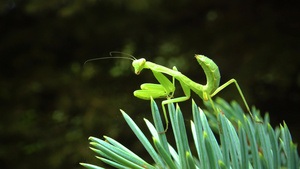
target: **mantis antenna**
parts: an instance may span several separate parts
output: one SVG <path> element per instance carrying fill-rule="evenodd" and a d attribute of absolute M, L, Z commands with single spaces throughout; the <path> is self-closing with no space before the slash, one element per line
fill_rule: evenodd
<path fill-rule="evenodd" d="M 119 54 L 128 56 L 128 58 L 132 58 L 132 60 L 137 60 L 134 56 L 127 53 L 116 51 L 112 51 L 109 53 L 111 57 L 113 53 L 114 54 L 115 52 L 115 54 Z"/>
<path fill-rule="evenodd" d="M 84 65 L 88 62 L 99 60 L 108 59 L 124 59 L 133 60 L 131 61 L 137 60 L 135 57 L 129 54 L 124 53 L 122 52 L 112 51 L 111 53 L 110 51 L 110 56 L 112 57 L 107 57 L 95 58 L 86 60 L 83 65 Z M 111 55 L 115 53 L 120 54 L 128 56 L 128 57 L 117 56 L 113 56 Z"/>

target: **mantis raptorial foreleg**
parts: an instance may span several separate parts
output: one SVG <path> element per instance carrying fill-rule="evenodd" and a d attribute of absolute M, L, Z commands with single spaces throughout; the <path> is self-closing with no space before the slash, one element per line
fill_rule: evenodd
<path fill-rule="evenodd" d="M 158 84 L 146 83 L 141 85 L 141 90 L 136 90 L 134 93 L 135 96 L 137 96 L 142 99 L 149 100 L 152 98 L 168 98 L 172 96 L 175 90 L 175 87 L 173 83 L 166 77 L 161 73 L 159 72 L 154 72 L 153 70 L 153 74 L 160 84 Z"/>

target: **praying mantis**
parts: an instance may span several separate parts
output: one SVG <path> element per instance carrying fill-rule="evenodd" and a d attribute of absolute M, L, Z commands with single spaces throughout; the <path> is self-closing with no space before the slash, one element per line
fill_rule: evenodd
<path fill-rule="evenodd" d="M 236 80 L 232 79 L 220 86 L 220 78 L 221 78 L 218 66 L 210 59 L 204 55 L 200 55 L 196 54 L 195 57 L 198 62 L 204 71 L 207 81 L 205 85 L 200 84 L 193 81 L 189 78 L 181 73 L 175 66 L 171 69 L 149 61 L 147 61 L 144 58 L 138 59 L 132 56 L 130 58 L 124 57 L 112 57 L 115 58 L 124 58 L 133 60 L 132 65 L 134 68 L 136 75 L 139 75 L 143 69 L 150 69 L 157 80 L 160 84 L 146 83 L 141 85 L 140 90 L 133 91 L 135 96 L 141 99 L 147 100 L 159 98 L 165 98 L 167 99 L 162 101 L 162 107 L 166 124 L 165 130 L 160 133 L 164 133 L 167 131 L 169 122 L 167 116 L 165 105 L 171 103 L 176 103 L 185 101 L 189 99 L 191 95 L 191 91 L 197 94 L 202 100 L 206 101 L 210 101 L 215 112 L 217 112 L 213 102 L 211 98 L 228 86 L 234 83 L 251 117 L 254 121 L 258 123 L 263 123 L 254 119 L 244 96 Z M 179 82 L 183 90 L 184 96 L 173 98 L 175 90 L 175 79 Z M 164 74 L 171 76 L 173 79 L 172 83 Z M 96 59 L 91 59 L 86 61 L 87 62 Z M 107 59 L 105 58 L 99 58 L 102 59 Z"/>

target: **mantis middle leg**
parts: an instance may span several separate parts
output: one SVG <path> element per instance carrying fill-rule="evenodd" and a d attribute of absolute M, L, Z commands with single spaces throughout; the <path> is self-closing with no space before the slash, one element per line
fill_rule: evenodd
<path fill-rule="evenodd" d="M 166 122 L 166 127 L 164 131 L 159 133 L 160 134 L 161 134 L 165 133 L 168 129 L 168 125 L 169 121 L 168 120 L 166 111 L 165 106 L 167 104 L 172 103 L 176 103 L 185 101 L 189 99 L 191 95 L 191 91 L 189 87 L 183 83 L 180 82 L 181 85 L 184 92 L 185 96 L 180 97 L 166 100 L 162 101 L 162 107 Z"/>

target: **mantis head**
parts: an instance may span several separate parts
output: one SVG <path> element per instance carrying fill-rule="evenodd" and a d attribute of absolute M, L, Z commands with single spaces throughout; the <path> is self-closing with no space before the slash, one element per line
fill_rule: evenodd
<path fill-rule="evenodd" d="M 142 58 L 140 59 L 135 60 L 132 62 L 132 66 L 133 66 L 135 70 L 135 74 L 138 75 L 139 75 L 142 70 L 144 69 L 146 61 L 144 58 Z"/>

